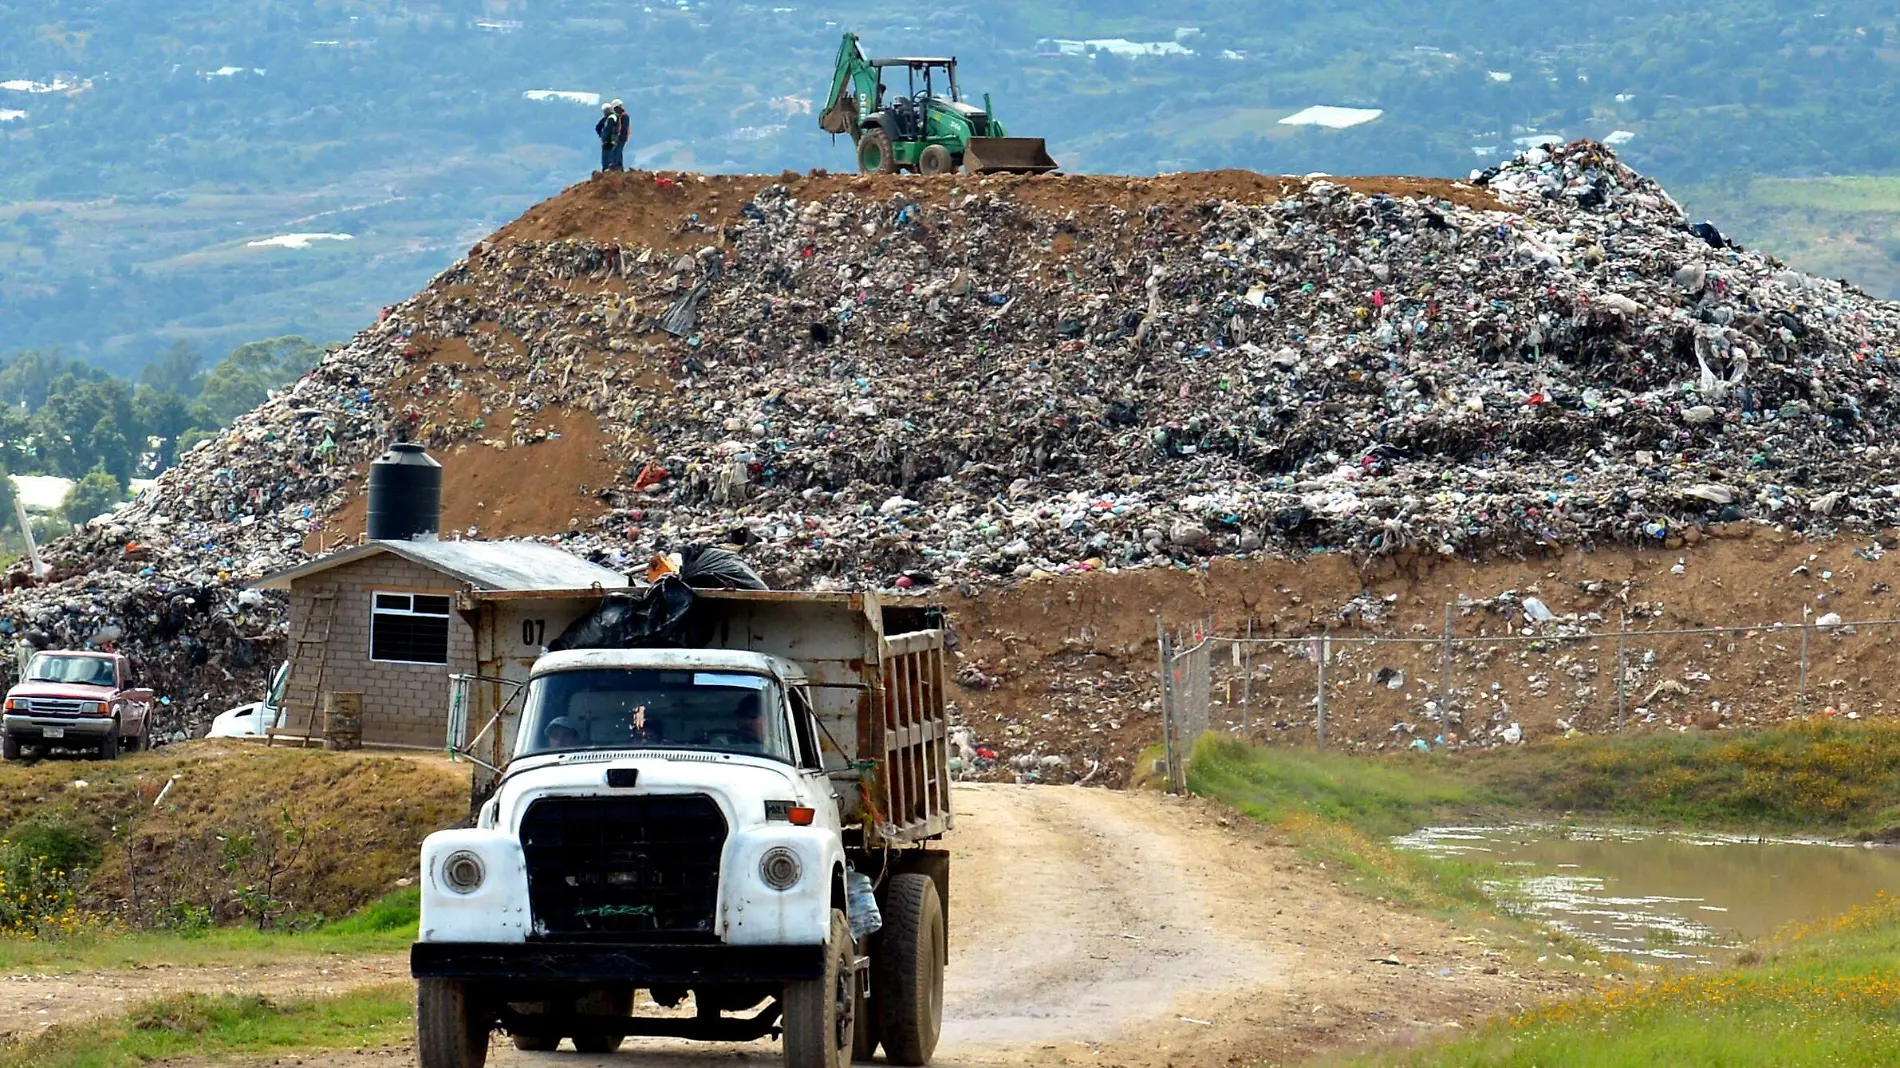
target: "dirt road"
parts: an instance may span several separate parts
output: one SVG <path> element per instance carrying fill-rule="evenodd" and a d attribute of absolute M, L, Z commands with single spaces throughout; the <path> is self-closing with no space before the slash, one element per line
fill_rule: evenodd
<path fill-rule="evenodd" d="M 964 786 L 954 793 L 959 826 L 953 837 L 952 944 L 940 1065 L 1109 1064 L 1131 1068 L 1292 1061 L 1311 1053 L 1369 1041 L 1407 1041 L 1563 992 L 1566 979 L 1484 973 L 1497 965 L 1475 942 L 1442 923 L 1403 915 L 1342 891 L 1324 871 L 1268 840 L 1244 821 L 1228 820 L 1206 806 L 1152 795 L 1057 787 Z M 717 1046 L 635 1039 L 613 1057 L 520 1053 L 498 1038 L 490 1062 L 500 1068 L 614 1068 L 631 1064 L 676 1068 L 777 1064 L 776 1044 Z M 409 1062 L 408 1050 L 269 1058 L 273 1063 L 346 1068 Z"/>

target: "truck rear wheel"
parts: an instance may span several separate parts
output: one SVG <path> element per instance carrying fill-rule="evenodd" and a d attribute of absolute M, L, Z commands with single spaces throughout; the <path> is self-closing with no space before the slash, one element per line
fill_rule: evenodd
<path fill-rule="evenodd" d="M 589 991 L 576 1000 L 575 1013 L 585 1015 L 627 1017 L 632 1013 L 632 992 L 602 988 Z M 577 1052 L 596 1055 L 610 1054 L 618 1050 L 624 1041 L 624 1035 L 573 1035 L 572 1041 Z"/>
<path fill-rule="evenodd" d="M 879 934 L 879 952 L 873 959 L 875 1000 L 879 1016 L 880 1038 L 890 1064 L 914 1068 L 929 1064 L 940 1037 L 947 938 L 944 912 L 935 882 L 926 874 L 906 873 L 891 877 L 881 908 L 884 924 Z"/>
<path fill-rule="evenodd" d="M 478 1016 L 464 983 L 459 980 L 424 978 L 418 980 L 416 1013 L 418 1068 L 483 1068 L 487 1057 L 490 1027 L 486 1018 Z"/>
<path fill-rule="evenodd" d="M 783 1037 L 786 1068 L 848 1068 L 855 1046 L 854 1018 L 857 999 L 857 986 L 853 958 L 854 944 L 844 911 L 833 909 L 823 975 L 818 978 L 787 983 L 783 1001 Z"/>

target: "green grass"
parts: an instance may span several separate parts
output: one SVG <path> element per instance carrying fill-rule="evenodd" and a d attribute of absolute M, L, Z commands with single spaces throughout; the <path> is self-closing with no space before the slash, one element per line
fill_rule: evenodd
<path fill-rule="evenodd" d="M 1486 796 L 1445 772 L 1436 757 L 1361 758 L 1313 751 L 1253 747 L 1236 741 L 1207 736 L 1201 742 L 1188 775 L 1191 792 L 1220 801 L 1273 828 L 1352 889 L 1411 906 L 1463 914 L 1485 913 L 1483 920 L 1498 922 L 1482 884 L 1495 873 L 1486 865 L 1394 848 L 1387 839 L 1488 802 Z"/>
<path fill-rule="evenodd" d="M 0 973 L 96 970 L 128 968 L 161 960 L 177 966 L 258 964 L 291 956 L 341 955 L 355 957 L 403 953 L 415 938 L 419 916 L 419 892 L 412 888 L 386 895 L 352 916 L 305 931 L 258 931 L 253 928 L 217 928 L 177 932 L 88 931 L 51 938 L 0 938 Z"/>
<path fill-rule="evenodd" d="M 413 994 L 406 984 L 366 989 L 331 998 L 277 1002 L 258 996 L 189 994 L 152 1001 L 117 1019 L 54 1027 L 24 1042 L 0 1045 L 0 1068 L 134 1068 L 154 1061 L 300 1050 L 384 1047 L 407 1039 L 413 1022 Z"/>
<path fill-rule="evenodd" d="M 1892 838 L 1900 828 L 1900 725 L 1818 721 L 1745 733 L 1699 732 L 1563 739 L 1498 753 L 1474 754 L 1451 766 L 1491 797 L 1537 811 L 1640 824 Z"/>
<path fill-rule="evenodd" d="M 1850 176 L 1800 179 L 1790 178 L 1758 179 L 1750 183 L 1748 192 L 1752 200 L 1766 206 L 1815 209 L 1829 212 L 1852 213 L 1900 214 L 1900 178 L 1880 176 Z"/>
<path fill-rule="evenodd" d="M 1900 1062 L 1900 980 L 1891 963 L 1900 952 L 1900 900 L 1885 899 L 1832 922 L 1776 940 L 1762 964 L 1715 973 L 1674 976 L 1651 984 L 1615 987 L 1592 997 L 1550 1005 L 1483 1025 L 1471 1036 L 1415 1052 L 1384 1051 L 1342 1063 L 1415 1068 L 1634 1068 L 1661 1065 L 1684 1068 L 1751 1065 L 1802 1066 L 1877 1066 Z"/>

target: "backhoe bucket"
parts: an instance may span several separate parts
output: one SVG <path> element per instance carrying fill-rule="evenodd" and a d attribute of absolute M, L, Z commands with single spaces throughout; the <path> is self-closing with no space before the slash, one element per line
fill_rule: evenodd
<path fill-rule="evenodd" d="M 965 167 L 972 173 L 1044 173 L 1056 170 L 1059 165 L 1048 153 L 1044 139 L 1009 137 L 1005 138 L 971 138 L 967 143 L 964 158 Z"/>

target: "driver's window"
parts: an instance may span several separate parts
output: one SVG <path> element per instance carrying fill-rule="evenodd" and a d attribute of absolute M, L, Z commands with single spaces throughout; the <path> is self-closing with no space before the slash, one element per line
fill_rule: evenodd
<path fill-rule="evenodd" d="M 823 770 L 822 753 L 818 744 L 814 726 L 814 714 L 807 691 L 802 685 L 788 688 L 798 750 L 798 762 L 800 767 L 815 770 Z"/>

